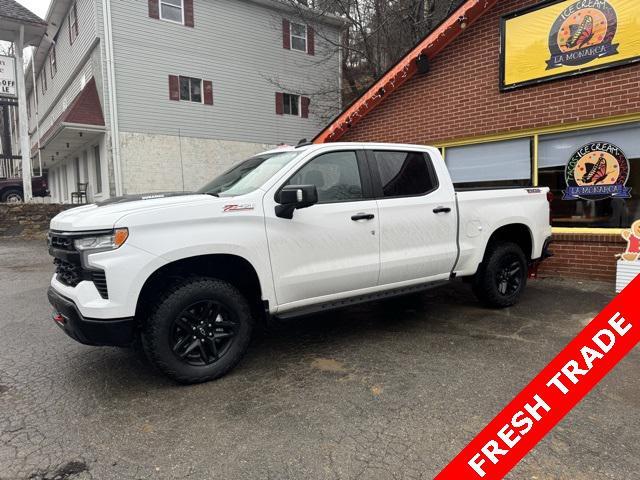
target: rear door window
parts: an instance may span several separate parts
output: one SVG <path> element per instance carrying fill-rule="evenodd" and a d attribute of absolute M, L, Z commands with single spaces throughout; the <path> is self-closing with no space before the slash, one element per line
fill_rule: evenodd
<path fill-rule="evenodd" d="M 373 159 L 378 172 L 382 189 L 382 197 L 422 196 L 434 190 L 439 186 L 429 157 L 421 152 L 385 151 L 372 151 Z"/>

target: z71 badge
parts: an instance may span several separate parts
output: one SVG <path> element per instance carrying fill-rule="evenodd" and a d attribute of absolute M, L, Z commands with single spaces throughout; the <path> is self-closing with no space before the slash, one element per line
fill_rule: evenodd
<path fill-rule="evenodd" d="M 242 211 L 254 210 L 254 205 L 252 204 L 228 204 L 223 207 L 223 213 L 231 212 Z"/>

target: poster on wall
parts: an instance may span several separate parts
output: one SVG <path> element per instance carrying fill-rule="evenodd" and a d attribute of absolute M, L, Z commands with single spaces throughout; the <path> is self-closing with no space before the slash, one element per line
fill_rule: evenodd
<path fill-rule="evenodd" d="M 631 198 L 631 189 L 626 186 L 630 172 L 629 161 L 623 151 L 617 146 L 608 142 L 591 142 L 579 148 L 571 157 L 566 166 L 565 173 L 565 179 L 568 189 L 564 191 L 563 200 L 603 200 L 609 198 Z"/>
<path fill-rule="evenodd" d="M 501 23 L 501 69 L 500 88 L 504 91 L 524 86 L 633 62 L 640 61 L 640 0 L 552 0 L 503 16 Z"/>

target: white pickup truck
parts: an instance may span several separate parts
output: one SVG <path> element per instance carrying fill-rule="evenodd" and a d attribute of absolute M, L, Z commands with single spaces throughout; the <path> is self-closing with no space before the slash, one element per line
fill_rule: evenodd
<path fill-rule="evenodd" d="M 140 339 L 147 356 L 162 372 L 180 382 L 191 383 L 215 379 L 232 369 L 245 353 L 255 324 L 272 316 L 291 317 L 412 292 L 442 284 L 458 277 L 469 277 L 479 299 L 488 306 L 505 307 L 516 303 L 525 286 L 529 266 L 545 258 L 551 234 L 547 188 L 514 188 L 456 191 L 438 149 L 413 145 L 360 143 L 334 143 L 281 148 L 260 154 L 237 165 L 196 192 L 126 196 L 65 211 L 52 219 L 48 246 L 56 267 L 48 294 L 55 322 L 72 338 L 89 345 L 131 346 Z"/>

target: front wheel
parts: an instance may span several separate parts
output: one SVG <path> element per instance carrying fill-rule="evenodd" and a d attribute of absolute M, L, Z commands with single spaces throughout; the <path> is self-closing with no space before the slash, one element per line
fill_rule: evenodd
<path fill-rule="evenodd" d="M 527 260 L 522 250 L 516 243 L 505 242 L 488 246 L 488 251 L 473 280 L 473 290 L 478 299 L 487 306 L 497 308 L 503 308 L 514 305 L 518 300 L 525 287 L 527 279 Z"/>
<path fill-rule="evenodd" d="M 235 367 L 243 356 L 249 344 L 253 326 L 253 321 L 249 304 L 245 298 L 234 286 L 221 280 L 205 278 L 187 279 L 171 288 L 160 298 L 156 307 L 143 328 L 142 341 L 146 354 L 153 364 L 166 375 L 181 383 L 197 383 L 215 379 L 222 376 Z"/>

